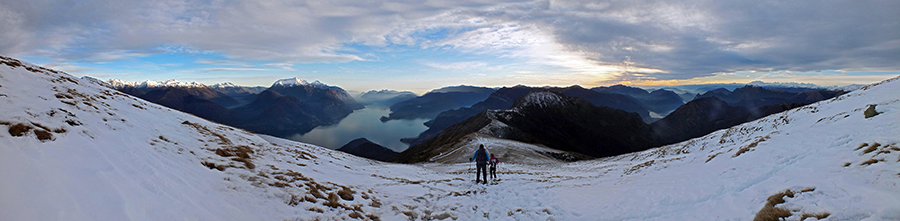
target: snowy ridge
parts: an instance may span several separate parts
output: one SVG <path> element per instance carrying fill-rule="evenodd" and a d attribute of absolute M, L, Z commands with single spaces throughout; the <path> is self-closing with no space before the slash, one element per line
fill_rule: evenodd
<path fill-rule="evenodd" d="M 208 87 L 220 89 L 221 88 L 226 88 L 239 87 L 239 86 L 234 84 L 230 82 L 226 82 L 222 83 L 219 83 L 211 85 Z"/>
<path fill-rule="evenodd" d="M 282 79 L 276 81 L 272 86 L 272 87 L 279 86 L 283 87 L 304 86 L 310 86 L 320 88 L 326 88 L 329 86 L 317 80 L 311 83 L 305 80 L 295 77 L 292 78 Z"/>
<path fill-rule="evenodd" d="M 207 87 L 204 84 L 196 82 L 181 82 L 174 79 L 167 80 L 159 82 L 147 80 L 148 81 L 138 82 L 124 81 L 117 79 L 109 79 L 106 83 L 111 86 L 115 89 L 120 89 L 129 86 L 137 88 L 149 88 L 172 87 Z"/>
<path fill-rule="evenodd" d="M 545 107 L 558 106 L 565 105 L 565 100 L 559 95 L 553 92 L 547 91 L 538 91 L 527 94 L 520 99 L 521 103 L 517 104 L 516 108 L 531 106 Z"/>
<path fill-rule="evenodd" d="M 757 81 L 753 81 L 749 83 L 746 85 L 750 85 L 762 87 L 769 87 L 792 88 L 805 88 L 818 89 L 825 88 L 816 84 L 808 83 L 784 82 L 769 82 Z"/>
<path fill-rule="evenodd" d="M 806 215 L 829 213 L 824 220 L 900 220 L 900 128 L 900 80 L 892 79 L 831 99 L 750 122 L 689 141 L 625 155 L 575 163 L 519 164 L 504 163 L 502 149 L 531 148 L 487 136 L 467 137 L 469 146 L 485 144 L 488 150 L 500 155 L 499 178 L 490 185 L 473 184 L 474 170 L 470 163 L 436 163 L 405 165 L 374 162 L 316 146 L 248 133 L 159 106 L 66 74 L 0 57 L 0 175 L 0 218 L 14 220 L 336 220 L 347 219 L 418 220 L 751 220 L 766 204 L 769 197 L 789 189 L 794 193 L 774 205 L 791 213 L 787 220 L 799 220 Z M 442 155 L 443 159 L 458 162 L 457 153 L 465 161 L 472 155 L 469 148 Z M 871 103 L 880 114 L 866 119 L 863 114 Z"/>

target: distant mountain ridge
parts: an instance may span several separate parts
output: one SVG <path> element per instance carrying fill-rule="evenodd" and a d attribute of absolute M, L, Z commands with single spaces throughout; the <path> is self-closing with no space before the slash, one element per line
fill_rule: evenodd
<path fill-rule="evenodd" d="M 843 91 L 835 91 L 824 89 L 805 89 L 794 92 L 777 89 L 769 89 L 758 86 L 750 85 L 734 89 L 732 92 L 725 89 L 716 89 L 697 96 L 695 99 L 710 97 L 715 97 L 732 105 L 737 106 L 742 106 L 750 109 L 754 109 L 766 106 L 782 103 L 798 103 L 807 104 L 821 100 L 837 96 L 844 93 Z"/>
<path fill-rule="evenodd" d="M 396 104 L 400 102 L 415 98 L 418 96 L 415 93 L 407 91 L 401 91 L 389 90 L 386 89 L 382 90 L 373 90 L 366 92 L 361 93 L 354 98 L 362 104 L 366 105 L 389 106 Z"/>
<path fill-rule="evenodd" d="M 467 107 L 484 100 L 490 96 L 495 90 L 491 88 L 470 86 L 460 85 L 436 89 L 420 96 L 408 99 L 389 106 L 392 112 L 387 116 L 381 118 L 382 121 L 386 121 L 398 119 L 432 119 L 442 112 L 463 107 Z"/>
<path fill-rule="evenodd" d="M 599 87 L 591 88 L 591 90 L 604 93 L 610 93 L 621 94 L 630 96 L 640 102 L 647 110 L 663 115 L 667 114 L 685 103 L 681 96 L 672 91 L 661 89 L 654 90 L 649 92 L 646 90 L 640 88 L 622 85 L 614 85 L 609 87 Z"/>

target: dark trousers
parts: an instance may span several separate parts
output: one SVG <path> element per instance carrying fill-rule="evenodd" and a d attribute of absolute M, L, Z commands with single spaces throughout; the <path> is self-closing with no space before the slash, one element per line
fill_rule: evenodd
<path fill-rule="evenodd" d="M 485 163 L 477 163 L 476 166 L 477 170 L 476 177 L 476 181 L 479 181 L 480 178 L 483 177 L 485 182 L 487 181 L 487 169 L 486 171 L 487 164 Z"/>
<path fill-rule="evenodd" d="M 496 167 L 492 166 L 491 168 L 490 166 L 490 176 L 492 179 L 496 179 Z"/>

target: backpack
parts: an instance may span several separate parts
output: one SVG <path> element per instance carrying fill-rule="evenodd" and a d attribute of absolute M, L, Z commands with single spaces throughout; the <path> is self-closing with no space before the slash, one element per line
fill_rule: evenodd
<path fill-rule="evenodd" d="M 488 156 L 485 150 L 478 149 L 476 153 L 476 161 L 479 162 L 484 162 L 488 161 Z"/>

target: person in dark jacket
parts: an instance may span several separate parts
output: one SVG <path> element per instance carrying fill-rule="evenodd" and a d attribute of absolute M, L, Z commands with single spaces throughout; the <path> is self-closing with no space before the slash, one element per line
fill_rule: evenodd
<path fill-rule="evenodd" d="M 477 170 L 476 175 L 476 183 L 483 182 L 479 179 L 483 176 L 484 180 L 483 183 L 487 185 L 487 172 L 486 168 L 488 160 L 489 153 L 485 148 L 483 144 L 479 146 L 479 149 L 475 153 L 471 159 L 470 157 L 470 161 L 476 161 L 476 166 Z"/>
<path fill-rule="evenodd" d="M 490 158 L 488 162 L 489 166 L 490 174 L 491 179 L 495 179 L 497 178 L 496 173 L 496 167 L 499 162 L 499 160 L 495 157 L 494 153 L 490 153 Z"/>

